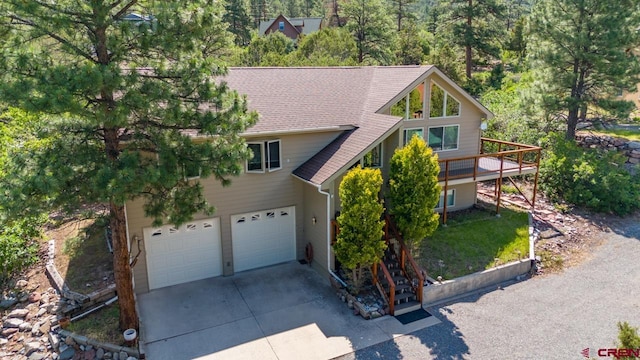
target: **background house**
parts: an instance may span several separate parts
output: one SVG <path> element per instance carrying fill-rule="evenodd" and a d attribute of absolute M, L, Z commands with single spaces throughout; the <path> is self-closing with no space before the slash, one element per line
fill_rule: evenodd
<path fill-rule="evenodd" d="M 267 35 L 272 32 L 281 32 L 291 39 L 296 40 L 302 34 L 308 34 L 320 30 L 322 26 L 322 18 L 318 17 L 300 18 L 287 18 L 281 14 L 274 19 L 271 19 L 260 21 L 259 28 L 259 36 Z"/>
<path fill-rule="evenodd" d="M 443 162 L 452 161 L 446 167 L 451 176 L 442 176 L 443 191 L 438 209 L 442 211 L 468 208 L 476 203 L 476 181 L 508 175 L 509 168 L 494 164 L 481 173 L 481 122 L 492 114 L 434 66 L 395 66 L 389 67 L 260 68 L 231 68 L 225 80 L 231 88 L 247 95 L 250 108 L 259 112 L 259 121 L 242 135 L 255 156 L 245 163 L 245 172 L 225 188 L 212 178 L 192 180 L 201 182 L 207 199 L 217 210 L 213 216 L 197 215 L 194 220 L 178 228 L 170 224 L 154 228 L 144 214 L 142 200 L 127 202 L 126 209 L 129 239 L 140 239 L 142 253 L 134 269 L 135 292 L 145 292 L 152 289 L 304 258 L 306 244 L 313 244 L 313 267 L 326 274 L 336 268 L 331 246 L 331 222 L 342 208 L 337 189 L 346 171 L 356 165 L 381 168 L 386 182 L 391 154 L 414 134 L 424 137 Z M 460 172 L 471 165 L 473 175 Z M 137 241 L 132 241 L 132 252 L 137 252 Z"/>

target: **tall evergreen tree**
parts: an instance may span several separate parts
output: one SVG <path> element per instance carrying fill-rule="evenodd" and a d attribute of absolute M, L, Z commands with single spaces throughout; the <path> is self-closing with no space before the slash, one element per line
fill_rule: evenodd
<path fill-rule="evenodd" d="M 414 10 L 412 6 L 416 3 L 417 0 L 390 0 L 391 7 L 396 18 L 397 30 L 399 33 L 403 28 L 403 20 L 407 19 L 414 20 L 416 18 Z"/>
<path fill-rule="evenodd" d="M 251 33 L 250 29 L 251 25 L 251 19 L 246 11 L 243 0 L 228 0 L 225 6 L 225 12 L 222 19 L 229 25 L 228 30 L 235 35 L 235 44 L 239 46 L 245 46 L 249 44 L 251 40 Z"/>
<path fill-rule="evenodd" d="M 120 328 L 139 328 L 135 307 L 125 214 L 125 201 L 142 198 L 146 215 L 154 219 L 154 224 L 171 223 L 178 225 L 187 221 L 197 212 L 210 213 L 214 210 L 207 202 L 198 181 L 188 180 L 192 175 L 213 176 L 224 184 L 241 171 L 240 163 L 249 155 L 240 134 L 255 121 L 255 115 L 247 113 L 246 101 L 214 78 L 224 74 L 224 65 L 217 61 L 219 51 L 230 45 L 229 33 L 221 20 L 223 9 L 220 2 L 202 0 L 160 1 L 38 1 L 6 0 L 0 4 L 1 27 L 11 30 L 10 39 L 0 50 L 0 102 L 10 103 L 29 112 L 42 113 L 47 122 L 38 135 L 42 140 L 40 149 L 18 153 L 12 159 L 11 169 L 13 176 L 4 182 L 0 200 L 16 217 L 36 207 L 73 209 L 84 203 L 107 202 L 114 249 L 114 272 L 120 308 Z M 150 15 L 131 20 L 127 15 L 133 13 Z M 193 141 L 194 133 L 209 141 Z"/>
<path fill-rule="evenodd" d="M 394 215 L 394 219 L 408 246 L 413 255 L 417 255 L 417 250 L 424 239 L 435 231 L 438 225 L 439 215 L 434 210 L 438 203 L 440 196 L 441 188 L 438 182 L 438 174 L 440 170 L 437 156 L 421 137 L 414 135 L 408 144 L 403 148 L 396 150 L 390 161 L 390 173 L 389 178 L 390 194 L 390 214 Z"/>
<path fill-rule="evenodd" d="M 628 112 L 631 108 L 628 103 L 615 97 L 622 88 L 632 90 L 640 80 L 640 66 L 638 58 L 632 51 L 640 44 L 639 34 L 637 30 L 640 19 L 639 3 L 634 0 L 621 0 L 613 2 L 604 2 L 597 0 L 540 0 L 534 7 L 530 20 L 532 37 L 528 48 L 539 83 L 539 92 L 543 98 L 542 102 L 546 111 L 563 113 L 567 115 L 566 139 L 574 140 L 578 119 L 586 117 L 587 108 L 592 105 L 614 111 Z"/>
<path fill-rule="evenodd" d="M 473 66 L 473 56 L 474 50 L 477 54 L 499 58 L 500 53 L 500 49 L 497 43 L 504 33 L 505 29 L 499 25 L 503 21 L 505 7 L 496 0 L 452 0 L 441 4 L 444 9 L 445 14 L 440 19 L 441 27 L 452 27 L 444 31 L 451 30 L 451 41 L 465 49 L 465 72 L 467 79 L 470 79 Z"/>
<path fill-rule="evenodd" d="M 342 13 L 347 19 L 346 28 L 352 33 L 356 41 L 358 52 L 358 62 L 362 64 L 373 65 L 388 65 L 394 63 L 393 59 L 394 51 L 393 47 L 396 34 L 393 30 L 392 20 L 388 7 L 380 0 L 343 0 L 341 8 Z"/>
<path fill-rule="evenodd" d="M 342 204 L 342 210 L 337 219 L 340 229 L 336 242 L 333 246 L 337 259 L 348 269 L 352 270 L 354 285 L 357 291 L 362 283 L 363 277 L 363 270 L 380 261 L 387 246 L 382 237 L 384 223 L 381 219 L 384 209 L 379 197 L 379 193 L 383 182 L 380 169 L 363 168 L 357 167 L 346 173 L 339 187 L 339 194 Z"/>

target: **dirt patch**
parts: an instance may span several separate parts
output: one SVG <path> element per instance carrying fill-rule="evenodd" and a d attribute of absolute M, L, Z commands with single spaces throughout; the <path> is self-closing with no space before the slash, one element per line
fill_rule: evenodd
<path fill-rule="evenodd" d="M 106 226 L 103 216 L 89 218 L 79 217 L 59 221 L 59 225 L 49 227 L 45 233 L 47 239 L 55 240 L 55 251 L 54 264 L 67 285 L 73 291 L 86 294 L 102 288 L 114 282 L 113 271 L 113 259 L 108 247 L 105 235 Z"/>

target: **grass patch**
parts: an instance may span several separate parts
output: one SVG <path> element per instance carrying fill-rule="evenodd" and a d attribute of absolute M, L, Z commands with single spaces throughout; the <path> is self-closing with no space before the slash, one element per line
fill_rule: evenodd
<path fill-rule="evenodd" d="M 83 318 L 73 322 L 69 326 L 67 330 L 87 337 L 99 341 L 119 345 L 123 345 L 125 344 L 123 336 L 119 329 L 119 307 L 117 303 L 115 303 L 90 314 Z"/>
<path fill-rule="evenodd" d="M 480 271 L 523 258 L 528 257 L 529 246 L 528 223 L 528 216 L 526 212 L 503 208 L 500 212 L 501 217 L 496 217 L 493 212 L 482 209 L 476 209 L 450 214 L 447 226 L 440 225 L 434 234 L 423 242 L 419 263 L 426 269 L 428 274 L 434 278 L 441 276 L 445 279 L 450 279 Z"/>
<path fill-rule="evenodd" d="M 619 137 L 624 138 L 631 141 L 640 141 L 640 131 L 627 129 L 600 129 L 592 131 L 597 134 L 602 134 L 606 135 Z"/>
<path fill-rule="evenodd" d="M 562 256 L 558 254 L 555 254 L 547 250 L 543 250 L 541 251 L 537 251 L 537 255 L 539 255 L 541 259 L 542 267 L 544 269 L 553 272 L 557 272 L 563 269 L 564 265 L 564 261 Z"/>

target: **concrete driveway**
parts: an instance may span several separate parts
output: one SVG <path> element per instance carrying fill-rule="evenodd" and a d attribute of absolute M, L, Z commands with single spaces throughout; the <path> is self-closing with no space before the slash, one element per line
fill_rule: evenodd
<path fill-rule="evenodd" d="M 440 323 L 434 316 L 405 325 L 390 316 L 368 321 L 354 315 L 336 296 L 328 281 L 308 266 L 292 262 L 286 264 L 240 273 L 230 277 L 217 277 L 155 290 L 138 296 L 141 324 L 141 346 L 148 359 L 156 360 L 171 359 L 329 359 L 349 353 Z"/>

